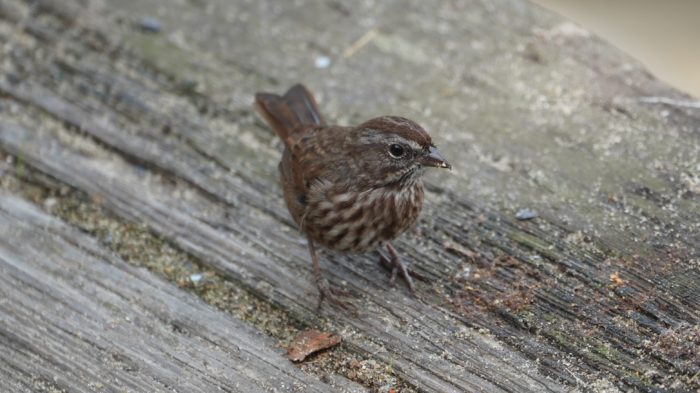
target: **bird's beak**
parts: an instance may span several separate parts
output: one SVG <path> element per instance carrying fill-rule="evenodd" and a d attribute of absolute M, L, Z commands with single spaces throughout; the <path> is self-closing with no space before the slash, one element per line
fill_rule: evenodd
<path fill-rule="evenodd" d="M 452 167 L 449 163 L 435 146 L 431 145 L 428 150 L 428 153 L 424 155 L 421 159 L 421 164 L 425 166 L 451 169 Z"/>

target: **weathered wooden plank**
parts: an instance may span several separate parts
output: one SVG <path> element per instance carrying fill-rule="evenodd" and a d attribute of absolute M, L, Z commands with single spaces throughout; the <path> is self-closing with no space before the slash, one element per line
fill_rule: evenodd
<path fill-rule="evenodd" d="M 173 30 L 159 37 L 126 32 L 121 37 L 138 55 L 117 51 L 111 45 L 91 46 L 78 36 L 31 33 L 52 28 L 30 18 L 26 26 L 37 42 L 24 35 L 13 42 L 16 48 L 37 46 L 52 54 L 50 59 L 13 54 L 11 63 L 27 82 L 3 85 L 3 93 L 25 103 L 11 117 L 33 136 L 2 134 L 4 148 L 73 186 L 104 197 L 118 213 L 143 222 L 302 320 L 316 321 L 310 306 L 314 294 L 303 245 L 284 212 L 276 183 L 274 137 L 254 124 L 249 105 L 251 94 L 279 81 L 278 91 L 299 80 L 311 81 L 331 119 L 358 121 L 375 114 L 400 111 L 434 128 L 435 140 L 451 141 L 445 148 L 458 170 L 431 179 L 427 210 L 420 225 L 422 235 L 409 234 L 399 245 L 440 291 L 421 285 L 419 302 L 382 289 L 385 281 L 370 258 L 335 258 L 330 261 L 332 281 L 345 282 L 354 293 L 368 295 L 363 304 L 377 316 L 359 321 L 331 311 L 340 324 L 348 323 L 375 342 L 351 341 L 358 351 L 373 351 L 372 345 L 389 348 L 386 360 L 398 355 L 401 375 L 422 389 L 475 388 L 524 390 L 519 378 L 541 379 L 522 369 L 500 373 L 501 362 L 474 362 L 465 374 L 458 366 L 481 355 L 484 344 L 447 340 L 431 345 L 445 332 L 461 332 L 466 326 L 483 328 L 530 359 L 538 359 L 540 370 L 572 384 L 609 380 L 649 392 L 660 387 L 698 388 L 697 328 L 700 303 L 698 177 L 698 115 L 691 110 L 648 105 L 642 98 L 649 96 L 678 96 L 627 58 L 572 25 L 516 1 L 427 4 L 384 2 L 371 8 L 360 3 L 350 10 L 332 3 L 306 2 L 300 9 L 292 6 L 222 2 L 167 4 L 156 1 L 116 2 L 103 25 L 108 32 L 111 11 L 127 21 L 155 13 Z M 80 153 L 87 142 L 46 118 L 27 119 L 17 113 L 37 107 L 104 144 L 132 162 L 188 183 L 171 188 L 133 174 L 138 169 L 99 149 Z M 523 205 L 541 212 L 535 222 L 517 223 L 508 217 Z M 330 55 L 334 65 L 328 70 L 313 69 L 313 56 Z M 178 90 L 179 82 L 192 77 L 200 83 L 196 95 Z M 369 43 L 348 56 L 344 50 L 369 33 Z M 517 355 L 504 363 L 532 366 Z M 416 370 L 432 361 L 435 367 L 424 375 Z M 442 324 L 420 318 L 444 318 L 456 318 Z M 388 322 L 398 333 L 381 332 Z"/>
<path fill-rule="evenodd" d="M 99 247 L 94 240 L 41 211 L 30 203 L 0 192 L 0 369 L 3 391 L 59 391 L 82 392 L 103 391 L 194 392 L 311 391 L 326 392 L 334 389 L 299 371 L 287 361 L 279 349 L 273 350 L 275 343 L 239 321 L 205 304 L 194 296 L 156 277 L 144 269 L 130 266 Z"/>
<path fill-rule="evenodd" d="M 137 169 L 95 146 L 82 154 L 62 145 L 59 139 L 38 129 L 31 131 L 0 122 L 3 146 L 10 152 L 19 153 L 26 162 L 73 186 L 104 199 L 105 203 L 118 213 L 147 224 L 185 250 L 203 259 L 216 269 L 241 282 L 272 302 L 286 309 L 300 320 L 310 322 L 316 319 L 316 295 L 305 248 L 297 242 L 296 247 L 288 249 L 290 230 L 279 230 L 280 225 L 272 218 L 252 209 L 237 211 L 233 221 L 228 208 L 212 202 L 209 198 L 178 187 L 172 188 L 148 176 L 142 177 Z M 327 271 L 333 282 L 347 281 L 347 289 L 356 296 L 361 315 L 348 314 L 341 310 L 328 310 L 335 326 L 349 333 L 344 338 L 346 344 L 363 353 L 371 353 L 394 366 L 403 378 L 421 389 L 441 391 L 539 391 L 543 389 L 561 391 L 562 387 L 537 374 L 533 363 L 500 345 L 491 337 L 478 335 L 463 327 L 457 316 L 448 309 L 435 309 L 432 303 L 409 297 L 402 291 L 388 291 L 385 274 L 376 266 L 374 260 L 363 260 L 363 265 L 347 264 L 334 266 Z M 242 227 L 276 228 L 278 233 L 258 235 L 239 232 Z M 23 146 L 21 154 L 14 147 Z"/>

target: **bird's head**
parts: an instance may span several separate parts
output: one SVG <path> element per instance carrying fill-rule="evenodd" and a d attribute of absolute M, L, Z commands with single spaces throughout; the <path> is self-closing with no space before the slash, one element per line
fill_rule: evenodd
<path fill-rule="evenodd" d="M 432 142 L 430 135 L 418 124 L 406 118 L 394 116 L 383 116 L 367 121 L 354 129 L 353 141 L 351 154 L 355 162 L 359 162 L 359 167 L 362 172 L 357 175 L 367 182 L 371 182 L 372 187 L 391 185 L 405 186 L 410 185 L 421 177 L 424 168 L 431 167 L 451 169 L 451 166 Z"/>

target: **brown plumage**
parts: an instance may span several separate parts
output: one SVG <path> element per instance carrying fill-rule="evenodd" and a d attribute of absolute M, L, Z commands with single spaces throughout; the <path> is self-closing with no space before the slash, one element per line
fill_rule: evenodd
<path fill-rule="evenodd" d="M 356 127 L 330 126 L 326 124 L 311 93 L 299 83 L 282 96 L 259 92 L 255 98 L 256 109 L 286 145 L 279 167 L 286 204 L 293 218 L 307 237 L 321 298 L 328 295 L 328 287 L 321 275 L 314 244 L 319 244 L 330 249 L 348 252 L 366 252 L 385 244 L 390 257 L 383 256 L 393 265 L 392 281 L 399 271 L 412 291 L 413 287 L 410 275 L 388 242 L 415 224 L 422 207 L 424 194 L 421 177 L 425 167 L 451 168 L 433 144 L 429 134 L 415 122 L 402 117 L 384 116 L 372 119 Z"/>

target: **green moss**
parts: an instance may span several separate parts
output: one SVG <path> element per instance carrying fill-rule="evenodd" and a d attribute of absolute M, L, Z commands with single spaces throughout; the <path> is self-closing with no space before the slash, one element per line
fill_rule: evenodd
<path fill-rule="evenodd" d="M 592 352 L 597 354 L 604 358 L 617 364 L 624 364 L 625 358 L 617 349 L 606 343 L 599 342 L 592 347 Z"/>
<path fill-rule="evenodd" d="M 525 246 L 530 249 L 540 254 L 545 256 L 550 259 L 556 261 L 559 256 L 556 251 L 551 245 L 546 243 L 541 239 L 534 236 L 521 231 L 517 231 L 510 234 L 511 239 L 520 244 Z"/>
<path fill-rule="evenodd" d="M 128 32 L 126 37 L 131 49 L 137 57 L 141 58 L 144 62 L 163 73 L 178 80 L 185 80 L 188 75 L 192 75 L 195 71 L 192 61 L 192 57 L 164 39 L 161 35 L 144 34 L 137 32 Z"/>

